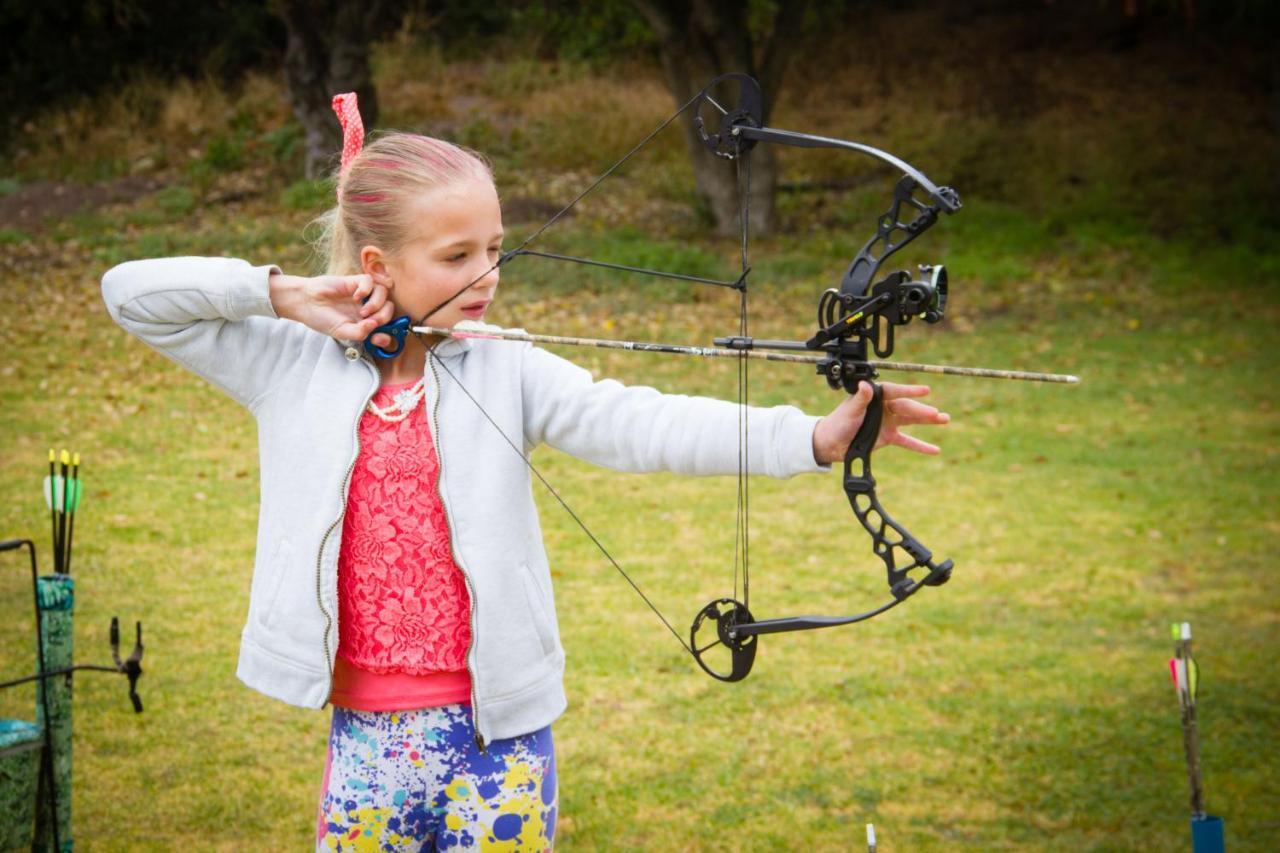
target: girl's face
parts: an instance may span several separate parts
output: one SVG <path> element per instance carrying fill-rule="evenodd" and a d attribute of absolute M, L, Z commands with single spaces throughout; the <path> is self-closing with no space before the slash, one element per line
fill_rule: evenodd
<path fill-rule="evenodd" d="M 365 246 L 361 254 L 365 270 L 374 276 L 375 282 L 392 284 L 390 296 L 399 314 L 407 314 L 415 324 L 424 321 L 432 325 L 451 327 L 462 319 L 482 320 L 495 295 L 500 273 L 494 266 L 500 254 L 503 234 L 500 206 L 492 181 L 476 178 L 423 192 L 411 205 L 411 227 L 408 241 L 394 257 L 373 246 Z M 474 281 L 471 287 L 426 319 L 423 315 Z"/>

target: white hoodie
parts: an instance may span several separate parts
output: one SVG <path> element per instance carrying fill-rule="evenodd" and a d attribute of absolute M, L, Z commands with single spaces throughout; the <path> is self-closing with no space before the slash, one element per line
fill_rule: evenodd
<path fill-rule="evenodd" d="M 436 346 L 424 364 L 427 418 L 440 463 L 439 484 L 455 560 L 466 578 L 471 600 L 472 643 L 467 660 L 473 683 L 473 718 L 481 743 L 535 731 L 552 722 L 566 707 L 562 681 L 564 656 L 558 633 L 550 576 L 526 462 L 509 445 L 528 453 L 543 442 L 582 459 L 627 472 L 668 471 L 689 474 L 735 474 L 738 469 L 739 409 L 736 404 L 593 380 L 587 371 L 526 343 L 453 339 Z M 337 562 L 350 473 L 358 456 L 358 421 L 380 380 L 376 369 L 365 357 L 348 361 L 343 344 L 298 323 L 277 318 L 269 299 L 268 276 L 280 269 L 235 259 L 186 257 L 125 262 L 103 275 L 103 293 L 110 315 L 119 325 L 168 357 L 210 381 L 251 411 L 258 423 L 261 473 L 260 515 L 248 620 L 243 631 L 237 676 L 250 687 L 295 705 L 321 709 L 328 700 L 338 639 Z M 814 462 L 811 437 L 817 420 L 791 407 L 749 410 L 749 471 L 777 477 L 830 470 Z"/>

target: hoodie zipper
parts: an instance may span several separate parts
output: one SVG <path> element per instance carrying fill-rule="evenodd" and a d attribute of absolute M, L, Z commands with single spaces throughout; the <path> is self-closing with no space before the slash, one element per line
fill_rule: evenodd
<path fill-rule="evenodd" d="M 341 509 L 337 518 L 328 528 L 322 538 L 316 560 L 316 583 L 317 601 L 326 621 L 323 643 L 326 663 L 329 671 L 329 687 L 326 691 L 326 704 L 332 691 L 333 661 L 330 650 L 329 640 L 330 632 L 336 633 L 338 616 L 336 610 L 331 614 L 325 604 L 323 592 L 323 554 L 328 538 L 344 520 L 349 490 L 349 483 L 360 453 L 359 425 L 362 414 L 379 386 L 376 369 L 374 369 L 374 382 L 356 416 L 353 426 L 353 438 L 355 450 L 344 478 L 341 493 Z M 363 363 L 373 369 L 367 360 L 361 359 Z"/>
<path fill-rule="evenodd" d="M 479 707 L 477 697 L 475 671 L 473 660 L 476 644 L 476 598 L 474 586 L 455 546 L 455 539 L 449 509 L 441 490 L 443 475 L 443 456 L 440 438 L 439 407 L 442 395 L 434 352 L 428 351 L 427 359 L 433 378 L 436 394 L 432 409 L 433 441 L 438 464 L 436 489 L 444 512 L 451 553 L 455 563 L 463 577 L 468 594 L 470 631 L 471 636 L 466 658 L 470 682 L 473 727 L 475 732 L 474 740 L 480 753 L 486 753 L 486 743 L 479 726 Z"/>

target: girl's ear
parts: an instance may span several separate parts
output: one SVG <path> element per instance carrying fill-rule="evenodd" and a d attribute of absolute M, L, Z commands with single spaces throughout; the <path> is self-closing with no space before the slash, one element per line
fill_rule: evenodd
<path fill-rule="evenodd" d="M 385 255 L 378 247 L 370 245 L 362 248 L 360 255 L 362 271 L 372 277 L 375 283 L 390 287 L 392 279 Z"/>

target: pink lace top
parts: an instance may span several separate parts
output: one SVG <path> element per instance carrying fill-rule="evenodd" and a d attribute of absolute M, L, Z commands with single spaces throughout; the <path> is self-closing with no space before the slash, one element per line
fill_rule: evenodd
<path fill-rule="evenodd" d="M 338 563 L 339 644 L 332 702 L 349 707 L 375 705 L 380 675 L 384 687 L 394 686 L 397 705 L 389 708 L 362 707 L 366 710 L 403 710 L 469 699 L 466 656 L 470 643 L 469 600 L 463 576 L 453 561 L 446 517 L 437 487 L 439 463 L 426 422 L 425 408 L 420 402 L 406 419 L 388 423 L 367 410 L 359 423 L 360 450 L 351 478 Z M 409 390 L 415 382 L 381 386 L 372 401 L 384 410 L 393 405 L 396 394 Z M 424 704 L 412 704 L 414 692 L 421 694 Z"/>

